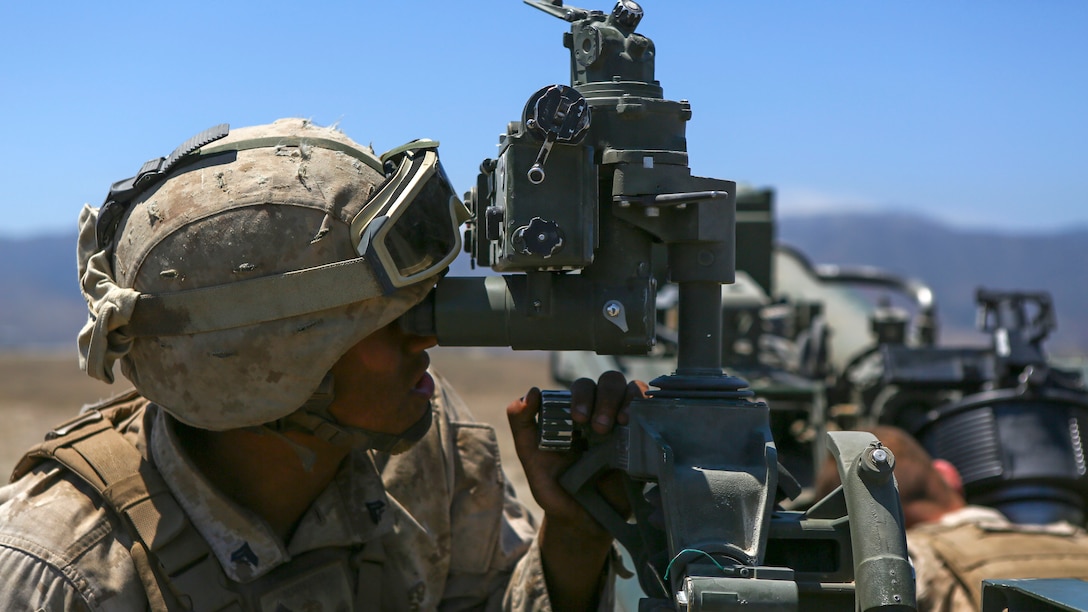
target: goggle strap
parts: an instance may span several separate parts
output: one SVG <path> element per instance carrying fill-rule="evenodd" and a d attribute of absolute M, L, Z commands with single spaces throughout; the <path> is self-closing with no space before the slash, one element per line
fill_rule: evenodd
<path fill-rule="evenodd" d="M 101 209 L 96 230 L 97 241 L 99 249 L 106 249 L 112 242 L 116 228 L 132 200 L 164 178 L 166 174 L 181 162 L 188 163 L 198 158 L 191 154 L 207 145 L 228 135 L 229 131 L 229 124 L 220 124 L 199 133 L 180 145 L 166 158 L 159 157 L 146 162 L 135 176 L 115 182 L 111 188 Z"/>
<path fill-rule="evenodd" d="M 341 152 L 361 161 L 384 176 L 383 164 L 373 152 L 367 152 L 338 141 L 324 138 L 311 137 L 270 136 L 225 143 L 201 148 L 199 152 L 200 157 L 215 155 L 232 151 L 240 151 L 261 148 L 272 148 L 282 146 L 309 146 Z"/>
<path fill-rule="evenodd" d="M 381 163 L 412 150 L 429 149 L 436 150 L 439 146 L 439 142 L 431 139 L 416 139 L 387 151 L 380 156 Z"/>
<path fill-rule="evenodd" d="M 140 295 L 129 323 L 120 331 L 132 337 L 187 335 L 229 329 L 327 310 L 385 295 L 386 291 L 375 276 L 370 262 L 362 257 L 321 266 L 204 288 L 170 293 Z"/>

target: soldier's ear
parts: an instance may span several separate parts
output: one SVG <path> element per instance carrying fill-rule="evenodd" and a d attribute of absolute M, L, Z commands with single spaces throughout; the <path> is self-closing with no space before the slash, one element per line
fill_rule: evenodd
<path fill-rule="evenodd" d="M 962 478 L 956 467 L 951 463 L 943 459 L 933 459 L 932 464 L 934 468 L 942 477 L 949 486 L 958 494 L 962 496 L 964 492 L 963 487 Z"/>

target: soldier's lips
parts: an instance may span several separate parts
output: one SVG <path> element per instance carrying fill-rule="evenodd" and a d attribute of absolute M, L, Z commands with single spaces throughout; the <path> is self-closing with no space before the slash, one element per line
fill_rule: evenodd
<path fill-rule="evenodd" d="M 435 392 L 435 383 L 433 379 L 428 373 L 424 372 L 424 373 L 411 391 L 412 394 L 417 394 L 425 397 L 428 399 L 432 398 Z"/>

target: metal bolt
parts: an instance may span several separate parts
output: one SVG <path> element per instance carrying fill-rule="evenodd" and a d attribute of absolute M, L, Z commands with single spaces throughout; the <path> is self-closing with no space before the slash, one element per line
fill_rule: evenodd
<path fill-rule="evenodd" d="M 882 448 L 876 448 L 872 450 L 871 455 L 872 460 L 876 463 L 881 464 L 887 463 L 888 459 L 887 451 Z"/>
<path fill-rule="evenodd" d="M 868 449 L 862 453 L 862 459 L 858 468 L 858 474 L 862 479 L 871 484 L 884 483 L 891 477 L 893 470 L 893 456 L 878 440 L 869 445 Z"/>
<path fill-rule="evenodd" d="M 607 316 L 614 318 L 621 314 L 621 307 L 617 302 L 613 301 L 606 304 L 605 309 Z"/>

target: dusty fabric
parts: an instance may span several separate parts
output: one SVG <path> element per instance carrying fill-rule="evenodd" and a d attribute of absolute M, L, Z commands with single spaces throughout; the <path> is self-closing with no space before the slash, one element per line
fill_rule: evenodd
<path fill-rule="evenodd" d="M 110 253 L 98 251 L 96 239 L 96 226 L 99 210 L 85 205 L 80 214 L 77 253 L 77 262 L 81 291 L 88 304 L 88 319 L 78 336 L 80 367 L 92 377 L 110 383 L 114 382 L 113 364 L 131 349 L 132 340 L 118 329 L 128 323 L 140 292 L 118 286 L 114 283 Z"/>
<path fill-rule="evenodd" d="M 177 419 L 197 427 L 216 430 L 263 424 L 287 415 L 305 402 L 337 359 L 361 339 L 395 319 L 423 299 L 433 282 L 423 282 L 390 295 L 309 313 L 211 332 L 152 337 L 130 337 L 125 326 L 139 311 L 139 295 L 162 295 L 303 270 L 359 257 L 350 236 L 350 225 L 384 177 L 373 168 L 381 163 L 368 150 L 334 129 L 318 127 L 302 119 L 285 119 L 269 125 L 238 129 L 208 146 L 220 149 L 243 142 L 259 142 L 261 146 L 211 155 L 171 171 L 166 180 L 135 199 L 120 223 L 111 249 L 98 252 L 94 234 L 97 209 L 87 208 L 82 212 L 78 258 L 82 291 L 88 306 L 88 320 L 79 337 L 81 365 L 92 376 L 112 383 L 114 362 L 120 359 L 122 372 L 149 400 L 168 407 Z M 226 300 L 211 307 L 236 307 Z"/>
<path fill-rule="evenodd" d="M 944 516 L 939 522 L 917 526 L 907 531 L 908 550 L 916 572 L 918 612 L 977 612 L 981 605 L 981 581 L 988 578 L 1073 578 L 1088 579 L 1088 534 L 1082 529 L 1067 523 L 1057 523 L 1049 525 L 1015 525 L 994 509 L 978 506 L 969 506 Z"/>
<path fill-rule="evenodd" d="M 260 601 L 265 609 L 300 609 L 299 590 L 315 576 L 322 577 L 320 596 L 329 609 L 434 610 L 550 610 L 533 520 L 516 498 L 502 471 L 493 428 L 476 422 L 442 377 L 432 373 L 439 387 L 433 402 L 434 428 L 412 449 L 395 457 L 362 450 L 347 459 L 331 485 L 315 500 L 289 542 L 280 541 L 262 521 L 232 503 L 196 472 L 173 436 L 170 417 L 153 403 L 124 423 L 122 434 L 147 458 L 151 458 L 195 527 L 208 542 L 224 575 L 252 601 Z M 123 527 L 72 474 L 50 461 L 0 492 L 0 610 L 143 610 L 148 604 L 129 553 L 131 543 Z M 602 610 L 612 607 L 611 587 L 602 596 Z"/>

